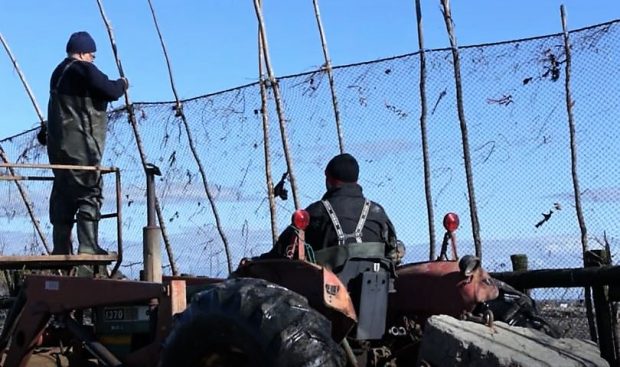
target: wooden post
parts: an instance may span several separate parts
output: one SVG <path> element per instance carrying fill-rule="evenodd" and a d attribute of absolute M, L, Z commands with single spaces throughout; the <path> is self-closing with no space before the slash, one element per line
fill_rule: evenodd
<path fill-rule="evenodd" d="M 560 287 L 564 288 L 585 287 L 616 284 L 620 284 L 620 266 L 606 266 L 602 267 L 551 269 L 544 269 L 515 272 L 491 272 L 490 276 L 505 282 L 516 288 L 525 288 L 529 289 L 540 288 L 556 288 Z"/>
<path fill-rule="evenodd" d="M 232 256 L 227 238 L 224 231 L 216 204 L 214 196 L 211 191 L 204 166 L 199 156 L 193 136 L 186 116 L 183 111 L 182 104 L 177 93 L 173 77 L 171 65 L 163 38 L 159 27 L 154 9 L 150 0 L 148 2 L 165 59 L 168 71 L 171 88 L 176 102 L 176 116 L 180 118 L 186 133 L 190 150 L 196 162 L 202 181 L 204 190 L 214 216 L 216 227 L 222 241 L 226 255 L 229 274 L 233 272 Z"/>
<path fill-rule="evenodd" d="M 265 74 L 263 64 L 263 50 L 262 39 L 260 33 L 260 29 L 258 29 L 258 63 L 259 85 L 261 100 L 261 113 L 263 132 L 263 144 L 266 182 L 270 214 L 270 219 L 272 235 L 272 240 L 274 244 L 277 242 L 279 234 L 277 228 L 277 212 L 271 166 L 272 166 L 271 159 L 270 126 L 268 110 L 268 105 L 267 86 L 268 80 Z"/>
<path fill-rule="evenodd" d="M 465 166 L 466 180 L 468 192 L 468 196 L 473 238 L 475 249 L 475 255 L 482 260 L 482 255 L 479 223 L 473 178 L 473 171 L 470 152 L 467 123 L 464 110 L 462 81 L 461 76 L 460 57 L 455 34 L 453 21 L 450 8 L 450 0 L 441 0 L 443 15 L 450 41 L 453 64 L 456 94 L 457 110 L 460 125 L 462 140 L 463 157 Z"/>
<path fill-rule="evenodd" d="M 420 84 L 419 82 L 421 111 L 420 116 L 420 123 L 422 147 L 425 190 L 425 195 L 427 211 L 427 216 L 429 232 L 429 260 L 435 260 L 435 250 L 436 244 L 434 222 L 434 214 L 432 196 L 431 174 L 427 134 L 427 118 L 426 77 L 426 60 L 424 46 L 422 19 L 421 0 L 415 0 L 416 9 L 417 27 L 420 62 Z"/>
<path fill-rule="evenodd" d="M 600 285 L 592 287 L 594 305 L 598 335 L 598 342 L 601 354 L 612 366 L 616 366 L 616 359 L 612 328 L 610 303 L 607 294 L 607 286 Z M 584 255 L 584 259 L 586 267 L 600 267 L 608 263 L 608 253 L 604 250 L 589 250 Z"/>
<path fill-rule="evenodd" d="M 124 93 L 125 100 L 125 104 L 128 114 L 128 119 L 131 125 L 137 147 L 143 168 L 146 174 L 147 166 L 147 160 L 145 151 L 142 142 L 141 135 L 140 135 L 133 105 L 130 101 L 129 94 L 126 89 Z M 170 241 L 167 233 L 166 224 L 158 197 L 155 195 L 155 207 L 157 212 L 159 224 L 167 253 L 170 266 L 173 275 L 178 275 L 178 272 Z M 101 0 L 97 0 L 98 7 L 109 37 L 110 43 L 120 76 L 124 78 L 125 76 L 118 53 L 113 31 L 109 21 L 105 13 Z"/>
<path fill-rule="evenodd" d="M 295 209 L 300 209 L 301 206 L 298 193 L 296 177 L 294 173 L 294 167 L 289 145 L 287 126 L 288 122 L 285 117 L 282 99 L 278 82 L 272 69 L 270 58 L 264 19 L 263 18 L 262 9 L 259 0 L 254 0 L 254 6 L 259 27 L 262 49 L 261 51 L 270 86 L 271 86 L 276 104 L 276 110 L 280 127 L 281 138 L 291 186 L 292 193 Z"/>
<path fill-rule="evenodd" d="M 561 5 L 560 9 L 563 34 L 565 57 L 565 95 L 568 120 L 571 161 L 571 171 L 576 214 L 581 234 L 582 251 L 584 258 L 584 267 L 585 265 L 585 254 L 588 250 L 588 236 L 581 203 L 581 192 L 578 177 L 577 166 L 577 157 L 576 131 L 573 113 L 573 107 L 574 103 L 571 92 L 571 69 L 572 61 L 570 44 L 564 5 Z M 593 319 L 592 308 L 591 289 L 587 286 L 584 290 L 584 294 L 587 317 L 592 340 L 596 342 L 596 332 Z"/>
<path fill-rule="evenodd" d="M 526 254 L 514 254 L 510 256 L 510 257 L 512 265 L 513 271 L 527 271 L 528 269 L 528 258 Z M 528 295 L 529 297 L 530 293 L 530 289 L 523 288 L 518 290 Z"/>
<path fill-rule="evenodd" d="M 329 85 L 332 98 L 332 102 L 336 126 L 340 152 L 341 154 L 345 152 L 344 147 L 344 139 L 340 119 L 340 115 L 333 74 L 332 66 L 328 51 L 326 38 L 324 32 L 319 9 L 318 0 L 313 0 L 315 15 L 320 36 L 325 63 L 323 68 L 326 72 L 328 77 Z"/>

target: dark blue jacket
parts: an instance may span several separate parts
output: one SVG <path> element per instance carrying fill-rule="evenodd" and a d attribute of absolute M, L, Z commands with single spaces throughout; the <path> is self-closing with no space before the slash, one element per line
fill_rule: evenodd
<path fill-rule="evenodd" d="M 353 233 L 361 215 L 365 200 L 361 186 L 355 183 L 345 183 L 338 187 L 332 188 L 325 193 L 322 200 L 328 200 L 333 208 L 345 234 Z M 306 207 L 310 215 L 310 221 L 305 233 L 305 240 L 315 251 L 338 245 L 337 235 L 329 215 L 320 200 Z M 394 227 L 382 206 L 372 201 L 367 219 L 363 228 L 362 237 L 362 242 L 382 242 L 386 244 L 386 252 L 391 253 L 396 247 L 396 235 Z M 285 256 L 286 248 L 290 243 L 295 231 L 289 226 L 280 236 L 274 248 L 263 257 Z"/>

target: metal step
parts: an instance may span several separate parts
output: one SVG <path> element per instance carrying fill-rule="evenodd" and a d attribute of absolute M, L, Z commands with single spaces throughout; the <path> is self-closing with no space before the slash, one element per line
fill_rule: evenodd
<path fill-rule="evenodd" d="M 118 254 L 114 252 L 107 255 L 92 255 L 88 254 L 74 255 L 46 255 L 24 256 L 0 256 L 0 269 L 52 269 L 60 267 L 87 265 L 108 265 L 118 260 Z"/>

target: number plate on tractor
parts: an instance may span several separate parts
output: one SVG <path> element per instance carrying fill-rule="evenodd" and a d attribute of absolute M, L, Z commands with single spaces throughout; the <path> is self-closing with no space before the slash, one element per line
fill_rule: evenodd
<path fill-rule="evenodd" d="M 119 321 L 144 321 L 148 320 L 148 307 L 144 306 L 129 306 L 127 307 L 108 307 L 104 308 L 103 313 L 103 318 L 104 322 Z"/>

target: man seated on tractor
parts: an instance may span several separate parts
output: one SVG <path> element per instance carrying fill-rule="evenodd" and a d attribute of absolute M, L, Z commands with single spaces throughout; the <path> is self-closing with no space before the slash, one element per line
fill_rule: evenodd
<path fill-rule="evenodd" d="M 362 192 L 362 187 L 357 183 L 359 174 L 359 164 L 351 154 L 340 154 L 331 159 L 325 170 L 326 184 L 327 191 L 320 200 L 309 205 L 306 210 L 310 215 L 309 224 L 305 231 L 305 239 L 315 252 L 334 246 L 338 246 L 372 242 L 385 244 L 385 255 L 398 263 L 403 254 L 404 247 L 398 248 L 395 231 L 391 222 L 382 206 L 365 198 Z M 294 228 L 288 227 L 280 236 L 273 249 L 261 257 L 277 257 L 286 256 L 287 250 L 295 233 Z"/>

